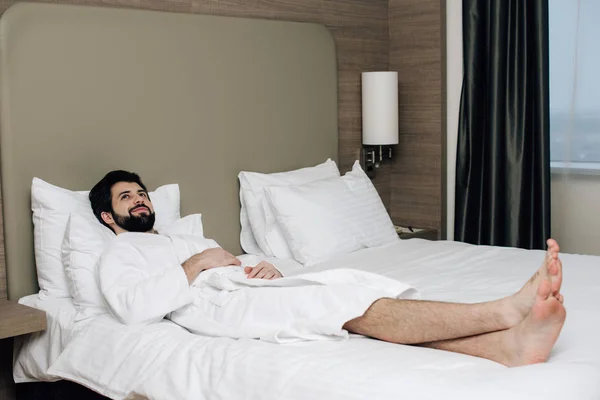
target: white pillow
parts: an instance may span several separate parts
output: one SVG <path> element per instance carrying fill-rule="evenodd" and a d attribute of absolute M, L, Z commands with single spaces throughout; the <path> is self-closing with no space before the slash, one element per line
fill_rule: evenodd
<path fill-rule="evenodd" d="M 294 258 L 292 253 L 268 203 L 265 198 L 264 188 L 270 186 L 280 186 L 297 185 L 340 176 L 336 163 L 330 159 L 314 167 L 309 167 L 291 171 L 270 174 L 242 171 L 239 175 L 241 195 L 244 201 L 244 206 L 254 238 L 263 254 L 280 258 Z M 242 230 L 245 222 L 242 217 Z"/>
<path fill-rule="evenodd" d="M 93 215 L 88 197 L 88 191 L 73 191 L 56 186 L 37 178 L 33 178 L 32 185 L 32 204 L 34 231 L 34 245 L 37 274 L 40 291 L 39 295 L 42 299 L 50 297 L 70 297 L 69 286 L 62 263 L 61 246 L 70 214 L 77 210 L 88 213 Z M 156 215 L 156 227 L 171 223 L 180 217 L 180 201 L 179 186 L 175 184 L 161 186 L 154 192 L 149 194 L 156 210 L 160 210 Z"/>
<path fill-rule="evenodd" d="M 365 173 L 357 160 L 354 164 L 352 170 L 348 172 L 341 178 L 358 199 L 357 208 L 354 212 L 355 217 L 364 237 L 366 247 L 376 247 L 392 243 L 399 240 L 393 223 L 378 193 L 371 180 Z"/>
<path fill-rule="evenodd" d="M 102 225 L 96 218 L 92 212 L 75 212 L 70 215 L 62 244 L 62 259 L 74 305 L 77 311 L 76 321 L 94 315 L 102 314 L 105 308 L 103 298 L 100 292 L 96 277 L 98 261 L 102 253 L 116 236 L 110 229 Z"/>
<path fill-rule="evenodd" d="M 62 246 L 62 256 L 73 299 L 73 303 L 77 311 L 76 319 L 80 320 L 103 313 L 105 309 L 105 303 L 98 284 L 97 275 L 98 263 L 102 254 L 116 236 L 112 231 L 100 224 L 91 211 L 89 213 L 83 212 L 75 212 L 70 215 Z M 170 224 L 161 228 L 160 232 L 164 234 L 186 234 L 203 237 L 203 230 L 201 214 L 193 214 L 177 220 Z M 160 210 L 155 210 L 158 216 Z"/>
<path fill-rule="evenodd" d="M 202 214 L 198 213 L 188 215 L 177 220 L 170 224 L 157 229 L 160 234 L 167 235 L 174 234 L 185 235 L 189 235 L 201 237 L 204 237 L 202 218 Z"/>
<path fill-rule="evenodd" d="M 348 253 L 364 247 L 374 247 L 389 244 L 399 240 L 392 222 L 373 184 L 361 168 L 360 163 L 356 160 L 352 170 L 340 178 L 335 178 L 292 187 L 265 187 L 266 196 L 296 260 L 305 264 L 313 264 L 340 254 Z"/>
<path fill-rule="evenodd" d="M 295 259 L 305 265 L 309 265 L 332 258 L 337 255 L 349 253 L 365 247 L 362 233 L 356 223 L 357 219 L 353 217 L 353 213 L 357 208 L 358 199 L 350 190 L 341 178 L 332 178 L 302 185 L 292 186 L 274 186 L 265 188 L 266 195 L 273 209 L 278 223 L 282 229 Z"/>
<path fill-rule="evenodd" d="M 241 231 L 240 234 L 240 243 L 242 248 L 247 254 L 256 255 L 263 255 L 263 252 L 258 245 L 255 238 L 250 224 L 250 220 L 247 212 L 247 208 L 244 196 L 244 191 L 240 189 L 239 195 L 241 207 L 240 214 Z"/>

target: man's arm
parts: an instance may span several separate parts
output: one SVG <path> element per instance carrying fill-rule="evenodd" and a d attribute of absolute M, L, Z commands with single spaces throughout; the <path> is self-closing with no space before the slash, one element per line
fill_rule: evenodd
<path fill-rule="evenodd" d="M 220 248 L 211 248 L 191 257 L 181 265 L 177 264 L 167 266 L 159 272 L 149 276 L 144 271 L 144 264 L 149 261 L 132 245 L 117 242 L 102 258 L 100 264 L 100 287 L 103 295 L 113 314 L 126 324 L 157 322 L 162 319 L 169 313 L 192 302 L 193 297 L 189 286 L 202 271 L 216 267 L 228 265 L 240 265 L 240 261 L 231 254 Z"/>
<path fill-rule="evenodd" d="M 180 264 L 168 265 L 158 273 L 148 275 L 145 271 L 146 258 L 133 246 L 123 243 L 115 243 L 101 258 L 99 267 L 100 289 L 113 315 L 126 324 L 147 323 L 160 321 L 169 313 L 192 302 L 193 298 L 185 271 Z"/>

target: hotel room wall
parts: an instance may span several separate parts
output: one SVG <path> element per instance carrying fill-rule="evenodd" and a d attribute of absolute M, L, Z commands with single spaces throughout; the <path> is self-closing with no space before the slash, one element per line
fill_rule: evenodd
<path fill-rule="evenodd" d="M 600 180 L 598 175 L 572 175 L 566 176 L 559 174 L 553 174 L 551 189 L 551 234 L 559 242 L 562 251 L 569 253 L 600 255 L 600 215 L 599 210 L 600 188 Z"/>
<path fill-rule="evenodd" d="M 394 222 L 406 226 L 439 229 L 445 238 L 445 162 L 444 141 L 446 136 L 445 105 L 445 0 L 390 0 L 390 69 L 399 72 L 399 109 L 400 137 L 398 150 L 391 174 L 391 212 Z"/>
<path fill-rule="evenodd" d="M 372 70 L 387 70 L 389 65 L 388 8 L 388 0 L 305 0 L 300 2 L 291 0 L 111 0 L 59 0 L 58 3 L 78 4 L 100 6 L 112 6 L 189 13 L 261 18 L 305 22 L 321 23 L 327 26 L 332 33 L 337 47 L 339 95 L 338 105 L 339 119 L 339 161 L 342 172 L 350 169 L 354 160 L 360 157 L 361 131 L 360 72 Z M 389 179 L 391 167 L 385 167 L 376 177 L 375 183 L 388 210 L 390 203 Z M 0 4 L 2 12 L 16 1 L 5 1 Z"/>
<path fill-rule="evenodd" d="M 3 300 L 7 299 L 7 295 L 8 295 L 7 289 L 6 270 L 4 266 L 4 247 L 3 245 L 0 249 L 0 264 L 1 262 L 0 269 L 0 301 Z M 0 230 L 4 228 L 0 224 Z"/>
<path fill-rule="evenodd" d="M 447 198 L 446 217 L 446 232 L 448 241 L 454 239 L 455 186 L 456 170 L 456 158 L 458 129 L 463 73 L 462 12 L 462 0 L 447 0 L 446 5 L 446 83 L 447 120 L 446 155 L 446 194 Z"/>

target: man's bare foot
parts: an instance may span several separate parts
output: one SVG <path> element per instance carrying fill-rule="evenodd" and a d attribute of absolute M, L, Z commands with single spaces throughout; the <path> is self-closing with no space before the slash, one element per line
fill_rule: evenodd
<path fill-rule="evenodd" d="M 566 311 L 560 300 L 553 296 L 550 280 L 543 280 L 539 285 L 534 303 L 528 316 L 518 325 L 506 331 L 503 340 L 506 357 L 503 363 L 511 367 L 545 362 L 549 357 L 551 351 L 562 329 L 566 316 Z"/>
<path fill-rule="evenodd" d="M 562 264 L 559 258 L 559 247 L 557 243 L 554 239 L 548 239 L 547 243 L 548 247 L 544 260 L 541 266 L 525 285 L 516 293 L 506 299 L 509 311 L 507 314 L 509 326 L 514 326 L 523 320 L 529 313 L 534 303 L 539 286 L 542 281 L 548 280 L 551 286 L 551 294 L 558 300 L 560 300 L 560 290 L 562 283 Z"/>

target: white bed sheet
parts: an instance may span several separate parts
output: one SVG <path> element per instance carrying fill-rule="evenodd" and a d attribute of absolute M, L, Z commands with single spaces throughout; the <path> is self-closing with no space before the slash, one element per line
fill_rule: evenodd
<path fill-rule="evenodd" d="M 563 255 L 564 271 L 563 292 L 568 313 L 566 324 L 548 363 L 510 369 L 491 361 L 470 356 L 410 346 L 396 345 L 364 338 L 355 338 L 340 342 L 316 342 L 281 345 L 251 340 L 236 340 L 195 336 L 167 321 L 150 326 L 122 326 L 106 316 L 92 321 L 77 334 L 49 371 L 54 374 L 83 384 L 109 397 L 120 399 L 136 394 L 154 399 L 373 399 L 405 398 L 414 399 L 600 399 L 600 343 L 597 339 L 600 326 L 600 303 L 596 294 L 600 281 L 600 257 L 577 255 Z M 544 253 L 507 248 L 472 246 L 455 242 L 435 242 L 413 239 L 382 248 L 366 249 L 304 270 L 349 267 L 381 273 L 419 288 L 424 299 L 471 302 L 489 300 L 514 293 L 540 265 Z"/>
<path fill-rule="evenodd" d="M 55 381 L 61 378 L 48 374 L 47 370 L 62 352 L 71 337 L 73 328 L 76 311 L 72 302 L 71 298 L 41 299 L 35 294 L 20 298 L 18 303 L 41 310 L 46 311 L 47 328 L 43 331 L 16 337 L 14 344 L 13 377 L 16 383 L 48 381 Z"/>

